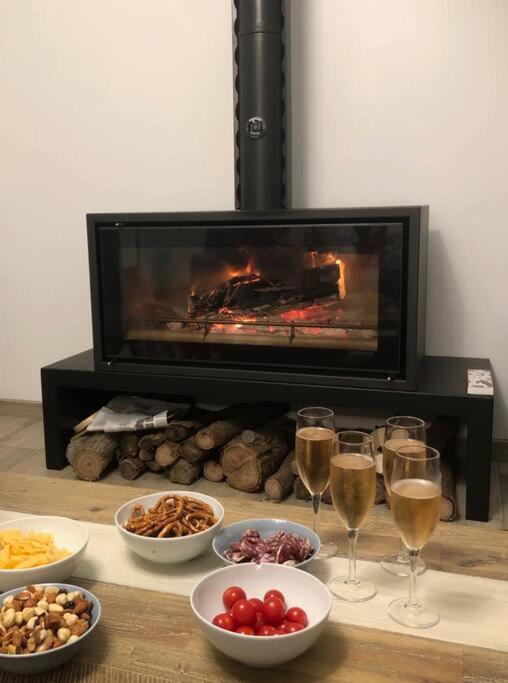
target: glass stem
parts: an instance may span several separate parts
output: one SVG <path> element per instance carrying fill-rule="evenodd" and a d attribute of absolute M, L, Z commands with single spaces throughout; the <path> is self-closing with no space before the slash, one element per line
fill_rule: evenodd
<path fill-rule="evenodd" d="M 349 563 L 348 578 L 347 583 L 351 583 L 355 584 L 359 582 L 358 581 L 356 571 L 356 553 L 357 547 L 358 529 L 348 529 L 347 534 L 348 534 L 349 554 Z"/>
<path fill-rule="evenodd" d="M 402 564 L 406 564 L 408 563 L 408 559 L 407 548 L 401 538 L 400 540 L 400 544 L 399 551 L 397 557 L 397 562 Z"/>
<path fill-rule="evenodd" d="M 320 530 L 320 518 L 319 514 L 321 501 L 321 494 L 312 494 L 312 501 L 314 513 L 313 529 L 319 538 L 321 537 Z"/>
<path fill-rule="evenodd" d="M 410 567 L 409 588 L 408 608 L 413 611 L 417 611 L 419 607 L 417 596 L 417 567 L 420 550 L 409 549 L 409 563 Z"/>

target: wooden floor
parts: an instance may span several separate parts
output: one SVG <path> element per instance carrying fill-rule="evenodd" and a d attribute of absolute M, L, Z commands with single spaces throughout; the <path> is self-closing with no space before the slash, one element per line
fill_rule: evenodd
<path fill-rule="evenodd" d="M 35 476 L 48 476 L 69 479 L 77 479 L 70 466 L 60 471 L 47 470 L 45 466 L 42 415 L 41 404 L 35 403 L 0 400 L 0 472 L 6 471 Z M 124 480 L 117 471 L 110 471 L 102 481 L 108 484 L 146 488 L 171 489 L 191 489 L 212 495 L 229 496 L 239 499 L 252 500 L 263 500 L 264 493 L 248 494 L 237 491 L 223 483 L 218 484 L 201 479 L 190 487 L 175 485 L 159 474 L 147 472 L 133 482 Z M 493 461 L 491 477 L 491 501 L 490 510 L 491 518 L 487 525 L 495 528 L 508 530 L 508 463 Z M 464 480 L 460 478 L 457 485 L 457 495 L 460 513 L 458 523 L 473 525 L 483 523 L 464 520 L 465 487 Z M 383 504 L 374 508 L 373 514 L 377 516 L 385 516 L 390 514 Z M 291 499 L 291 504 L 307 505 L 307 503 Z"/>

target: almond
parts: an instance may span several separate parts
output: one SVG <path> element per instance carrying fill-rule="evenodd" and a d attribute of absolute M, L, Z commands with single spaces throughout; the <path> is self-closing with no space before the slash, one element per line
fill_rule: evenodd
<path fill-rule="evenodd" d="M 85 619 L 79 619 L 76 623 L 71 625 L 70 628 L 71 634 L 74 635 L 81 636 L 88 630 L 89 624 Z"/>
<path fill-rule="evenodd" d="M 75 615 L 76 614 L 79 615 L 83 612 L 87 611 L 89 609 L 90 605 L 89 601 L 85 600 L 78 600 L 75 607 L 73 611 Z"/>

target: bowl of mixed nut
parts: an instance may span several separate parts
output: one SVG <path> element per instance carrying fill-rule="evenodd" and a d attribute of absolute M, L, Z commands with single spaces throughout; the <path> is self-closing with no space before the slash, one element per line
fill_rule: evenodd
<path fill-rule="evenodd" d="M 67 584 L 41 584 L 14 589 L 0 595 L 0 669 L 13 673 L 32 674 L 44 672 L 59 666 L 74 656 L 98 623 L 101 613 L 100 603 L 92 593 L 76 586 Z"/>

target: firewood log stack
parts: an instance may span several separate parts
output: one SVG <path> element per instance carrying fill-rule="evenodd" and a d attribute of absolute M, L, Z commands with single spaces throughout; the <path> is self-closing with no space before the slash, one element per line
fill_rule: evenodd
<path fill-rule="evenodd" d="M 161 473 L 177 484 L 190 485 L 202 476 L 217 483 L 228 477 L 228 483 L 242 490 L 261 490 L 268 476 L 274 475 L 290 450 L 295 425 L 283 415 L 288 406 L 275 403 L 260 403 L 255 404 L 240 404 L 219 411 L 197 410 L 189 417 L 173 420 L 166 428 L 147 432 L 85 435 L 71 441 L 68 448 L 68 459 L 80 477 L 98 479 L 108 466 L 116 462 L 123 478 L 133 480 L 148 470 Z M 93 468 L 79 470 L 76 464 L 82 462 L 86 451 L 88 462 L 92 456 Z M 230 446 L 232 450 L 226 458 L 229 468 L 225 473 L 222 461 L 225 452 Z M 239 456 L 241 467 L 234 465 Z"/>
<path fill-rule="evenodd" d="M 128 480 L 134 480 L 148 470 L 159 473 L 175 484 L 191 485 L 201 477 L 214 482 L 226 481 L 233 488 L 247 492 L 264 491 L 268 501 L 280 502 L 293 493 L 297 499 L 310 500 L 310 495 L 298 474 L 294 454 L 295 422 L 286 416 L 287 406 L 274 403 L 240 404 L 218 411 L 198 409 L 184 419 L 175 419 L 166 428 L 147 432 L 130 432 L 119 434 L 82 432 L 71 439 L 67 448 L 67 458 L 80 478 L 90 481 L 96 481 L 109 469 L 117 464 L 122 477 Z M 457 422 L 448 418 L 437 418 L 428 431 L 428 442 L 442 453 L 442 474 L 443 492 L 440 517 L 442 521 L 452 521 L 456 514 L 453 460 L 449 451 L 457 430 Z M 377 474 L 375 504 L 386 502 L 386 494 L 382 475 Z M 323 502 L 332 504 L 329 486 L 322 494 Z"/>

